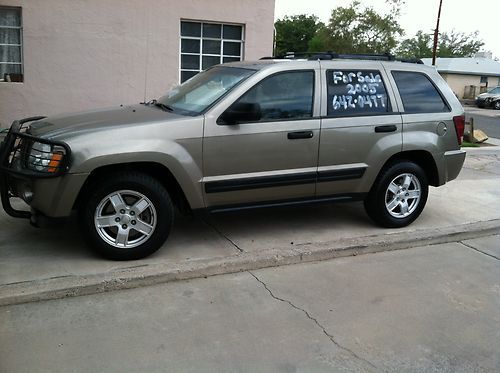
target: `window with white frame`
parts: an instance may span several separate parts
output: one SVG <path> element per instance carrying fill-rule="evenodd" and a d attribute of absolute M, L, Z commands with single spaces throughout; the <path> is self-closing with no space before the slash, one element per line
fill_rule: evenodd
<path fill-rule="evenodd" d="M 189 21 L 181 21 L 180 34 L 181 51 L 180 56 L 180 82 L 182 83 L 202 71 L 214 65 L 242 60 L 244 51 L 244 29 L 242 25 L 216 23 Z"/>
<path fill-rule="evenodd" d="M 4 7 L 0 6 L 0 82 L 23 82 L 22 46 L 22 29 L 21 8 L 9 7 Z"/>

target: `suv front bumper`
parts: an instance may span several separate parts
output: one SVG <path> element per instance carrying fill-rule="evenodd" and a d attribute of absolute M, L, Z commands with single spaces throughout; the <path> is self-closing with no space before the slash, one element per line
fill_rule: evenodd
<path fill-rule="evenodd" d="M 33 183 L 37 180 L 55 178 L 59 177 L 65 174 L 69 167 L 70 153 L 70 149 L 67 144 L 33 136 L 29 134 L 27 123 L 43 119 L 45 117 L 32 117 L 18 121 L 14 121 L 9 131 L 0 144 L 0 194 L 2 205 L 7 214 L 13 217 L 31 219 L 32 213 L 28 211 L 19 210 L 13 207 L 11 202 L 11 198 L 16 197 L 20 197 L 30 205 L 30 199 L 33 194 Z M 57 147 L 63 150 L 64 154 L 58 163 L 47 167 L 47 171 L 29 169 L 27 166 L 33 156 L 30 153 L 30 146 L 35 143 L 47 144 L 53 147 Z"/>

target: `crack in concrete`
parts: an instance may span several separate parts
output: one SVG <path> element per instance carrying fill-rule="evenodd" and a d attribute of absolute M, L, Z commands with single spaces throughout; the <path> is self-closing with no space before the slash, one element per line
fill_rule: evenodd
<path fill-rule="evenodd" d="M 480 253 L 487 256 L 497 260 L 500 260 L 500 258 L 494 255 L 484 252 L 477 248 L 462 241 L 459 241 L 460 244 L 464 245 L 464 246 Z"/>
<path fill-rule="evenodd" d="M 305 314 L 309 319 L 315 323 L 330 340 L 336 347 L 346 352 L 358 360 L 364 362 L 377 371 L 380 371 L 380 369 L 372 363 L 364 358 L 359 356 L 355 352 L 336 341 L 333 335 L 330 334 L 323 325 L 306 310 L 297 306 L 290 301 L 276 296 L 270 289 L 264 281 L 263 281 L 252 272 L 248 270 L 248 273 L 252 276 L 265 288 L 272 298 L 278 301 L 285 303 L 289 305 L 293 308 Z"/>
<path fill-rule="evenodd" d="M 224 234 L 217 228 L 212 224 L 205 220 L 206 219 L 201 218 L 201 221 L 211 228 L 218 234 L 223 238 L 229 242 L 235 249 L 241 253 L 244 253 L 244 250 L 240 248 L 237 244 Z"/>
<path fill-rule="evenodd" d="M 27 280 L 15 282 L 8 283 L 2 284 L 0 286 L 1 287 L 5 286 L 22 284 L 26 283 L 30 283 L 38 281 L 52 280 L 71 277 L 74 275 L 60 275 L 58 276 L 50 277 L 41 279 Z"/>

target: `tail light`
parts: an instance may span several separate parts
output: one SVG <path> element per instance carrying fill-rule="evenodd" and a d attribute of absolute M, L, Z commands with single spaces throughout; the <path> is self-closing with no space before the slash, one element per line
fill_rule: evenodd
<path fill-rule="evenodd" d="M 460 146 L 462 143 L 462 138 L 464 133 L 465 127 L 465 115 L 460 115 L 462 116 L 457 116 L 453 117 L 453 120 L 455 127 L 458 143 Z"/>

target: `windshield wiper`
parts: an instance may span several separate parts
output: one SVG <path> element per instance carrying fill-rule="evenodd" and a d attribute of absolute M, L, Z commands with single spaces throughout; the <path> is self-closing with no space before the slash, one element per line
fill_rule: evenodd
<path fill-rule="evenodd" d="M 157 101 L 156 99 L 153 99 L 147 102 L 141 102 L 141 104 L 143 104 L 147 106 L 149 106 L 153 105 L 160 108 L 165 111 L 172 112 L 173 110 L 173 108 L 167 105 Z"/>
<path fill-rule="evenodd" d="M 154 105 L 161 108 L 161 109 L 165 111 L 172 112 L 173 110 L 173 108 L 165 104 L 159 102 L 155 102 Z"/>

